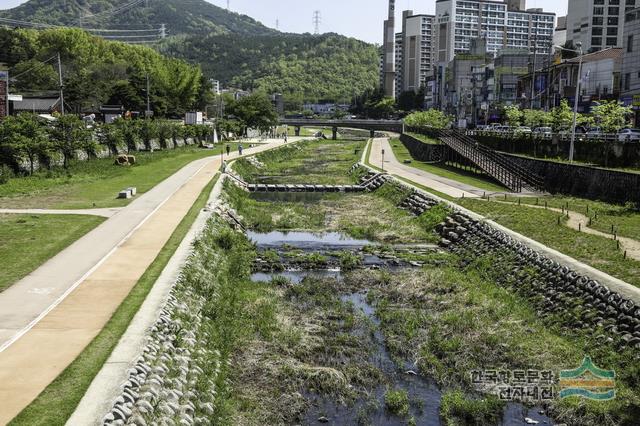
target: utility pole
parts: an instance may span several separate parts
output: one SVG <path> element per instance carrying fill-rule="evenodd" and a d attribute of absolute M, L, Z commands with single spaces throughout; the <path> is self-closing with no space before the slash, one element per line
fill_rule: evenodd
<path fill-rule="evenodd" d="M 531 92 L 530 105 L 530 109 L 533 109 L 533 105 L 535 94 L 535 79 L 536 75 L 537 57 L 537 39 L 538 38 L 534 37 L 534 55 L 533 64 L 532 77 Z"/>
<path fill-rule="evenodd" d="M 579 62 L 577 80 L 575 98 L 573 116 L 573 121 L 571 143 L 570 148 L 569 159 L 570 163 L 574 161 L 575 142 L 577 119 L 578 107 L 580 96 L 581 75 L 582 71 L 583 58 L 582 43 L 578 41 L 577 45 L 579 54 Z"/>
<path fill-rule="evenodd" d="M 65 111 L 64 100 L 63 87 L 63 80 L 61 64 L 61 59 L 59 51 L 57 54 L 58 71 L 59 79 L 60 100 L 61 104 L 61 114 L 64 115 Z"/>
<path fill-rule="evenodd" d="M 161 24 L 160 33 L 160 35 L 162 39 L 166 38 L 166 24 L 162 23 L 164 24 Z"/>
<path fill-rule="evenodd" d="M 150 80 L 149 75 L 147 72 L 146 79 L 146 84 L 147 90 L 146 88 L 147 102 L 147 106 L 145 115 L 147 119 L 148 118 L 149 118 L 151 110 L 150 109 Z"/>

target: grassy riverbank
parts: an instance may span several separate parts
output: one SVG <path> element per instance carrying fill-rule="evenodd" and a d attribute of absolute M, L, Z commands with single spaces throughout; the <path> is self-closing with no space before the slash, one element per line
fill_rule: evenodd
<path fill-rule="evenodd" d="M 38 425 L 64 425 L 72 414 L 94 378 L 103 366 L 147 296 L 156 281 L 186 235 L 199 213 L 205 206 L 217 177 L 205 187 L 192 207 L 180 223 L 154 261 L 115 312 L 107 324 L 95 338 L 71 364 L 27 407 L 11 422 L 12 426 L 23 425 L 27 426 Z"/>
<path fill-rule="evenodd" d="M 118 207 L 126 205 L 132 201 L 116 199 L 118 192 L 128 187 L 136 187 L 138 194 L 145 193 L 192 161 L 211 156 L 219 155 L 225 145 L 221 144 L 215 150 L 207 150 L 195 147 L 184 147 L 173 150 L 156 151 L 152 153 L 145 152 L 133 153 L 136 157 L 136 165 L 129 167 L 114 166 L 114 158 L 99 159 L 72 162 L 69 169 L 56 168 L 51 171 L 42 171 L 28 177 L 13 178 L 4 184 L 0 184 L 0 208 L 35 208 L 72 209 Z M 238 145 L 234 143 L 230 145 L 235 151 Z"/>
<path fill-rule="evenodd" d="M 3 272 L 0 276 L 0 293 L 7 288 L 36 269 L 58 253 L 104 221 L 104 218 L 94 216 L 68 215 L 34 215 L 0 214 L 0 263 L 3 267 Z"/>

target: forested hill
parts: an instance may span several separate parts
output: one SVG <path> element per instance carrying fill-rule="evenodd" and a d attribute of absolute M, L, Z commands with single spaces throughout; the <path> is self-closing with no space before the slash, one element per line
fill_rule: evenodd
<path fill-rule="evenodd" d="M 374 45 L 335 34 L 326 34 L 318 36 L 307 34 L 288 34 L 281 33 L 273 35 L 237 37 L 226 35 L 212 35 L 205 37 L 189 37 L 170 40 L 160 49 L 166 54 L 200 64 L 205 75 L 213 76 L 225 85 L 250 89 L 263 89 L 269 93 L 280 92 L 290 99 L 295 98 L 310 101 L 326 100 L 339 101 L 350 101 L 354 94 L 376 86 L 378 81 L 378 50 Z"/>
<path fill-rule="evenodd" d="M 276 31 L 265 26 L 248 16 L 231 12 L 202 0 L 35 0 L 31 0 L 17 7 L 0 12 L 0 18 L 4 18 L 55 25 L 66 25 L 77 26 L 81 24 L 88 28 L 111 29 L 124 29 L 157 28 L 162 24 L 166 24 L 169 35 L 188 34 L 211 34 L 261 35 L 278 33 Z"/>
<path fill-rule="evenodd" d="M 376 46 L 335 34 L 320 35 L 283 33 L 267 27 L 250 17 L 225 10 L 203 0 L 30 0 L 19 7 L 0 12 L 0 17 L 26 22 L 68 26 L 80 26 L 92 29 L 114 29 L 159 28 L 160 24 L 166 24 L 168 37 L 157 44 L 148 44 L 165 54 L 202 66 L 204 77 L 221 81 L 223 86 L 245 89 L 262 89 L 269 93 L 279 92 L 285 94 L 287 100 L 299 105 L 304 101 L 349 101 L 356 94 L 375 87 L 379 80 L 379 58 Z M 127 34 L 92 31 L 94 34 L 107 35 L 115 40 L 127 40 Z"/>

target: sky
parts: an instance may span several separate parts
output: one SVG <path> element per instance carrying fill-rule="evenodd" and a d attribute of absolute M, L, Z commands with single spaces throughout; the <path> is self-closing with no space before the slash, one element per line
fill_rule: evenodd
<path fill-rule="evenodd" d="M 320 32 L 333 32 L 353 37 L 373 43 L 382 44 L 383 22 L 386 17 L 388 4 L 388 0 L 229 0 L 231 10 L 251 16 L 269 27 L 275 28 L 278 20 L 280 30 L 287 32 L 314 32 L 314 26 L 312 22 L 314 10 L 320 11 L 321 17 Z M 398 23 L 401 16 L 402 10 L 410 9 L 417 13 L 428 13 L 433 14 L 435 10 L 435 0 L 396 0 L 396 8 Z M 542 8 L 546 11 L 555 13 L 559 16 L 566 16 L 568 0 L 526 0 L 526 8 Z M 12 8 L 27 0 L 0 0 L 0 9 Z M 221 7 L 226 7 L 227 0 L 206 0 Z"/>

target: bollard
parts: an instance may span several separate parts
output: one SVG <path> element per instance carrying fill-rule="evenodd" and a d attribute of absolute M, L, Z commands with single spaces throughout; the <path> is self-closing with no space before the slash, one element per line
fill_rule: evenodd
<path fill-rule="evenodd" d="M 625 249 L 624 254 L 624 259 L 628 258 L 627 257 L 627 252 Z"/>
<path fill-rule="evenodd" d="M 587 204 L 586 209 L 587 215 L 589 212 L 589 207 Z"/>
<path fill-rule="evenodd" d="M 613 236 L 614 240 L 617 240 L 617 232 L 614 232 Z"/>
<path fill-rule="evenodd" d="M 547 201 L 545 201 L 545 209 L 547 209 Z"/>
<path fill-rule="evenodd" d="M 487 197 L 486 196 L 486 192 L 483 192 L 483 198 Z"/>
<path fill-rule="evenodd" d="M 518 198 L 518 203 L 519 207 L 521 204 L 521 200 L 522 199 Z"/>
<path fill-rule="evenodd" d="M 614 226 L 612 223 L 611 228 L 611 232 L 613 235 L 614 231 Z"/>
<path fill-rule="evenodd" d="M 578 231 L 581 232 L 581 223 L 579 223 L 579 227 Z"/>
<path fill-rule="evenodd" d="M 620 248 L 620 244 L 619 240 L 616 241 L 617 245 L 617 249 L 619 250 Z"/>
<path fill-rule="evenodd" d="M 559 226 L 561 223 L 561 216 L 558 216 L 557 221 Z"/>
<path fill-rule="evenodd" d="M 507 201 L 507 195 L 505 192 L 504 197 L 505 201 Z"/>
<path fill-rule="evenodd" d="M 539 198 L 536 198 L 536 205 L 539 205 Z"/>

